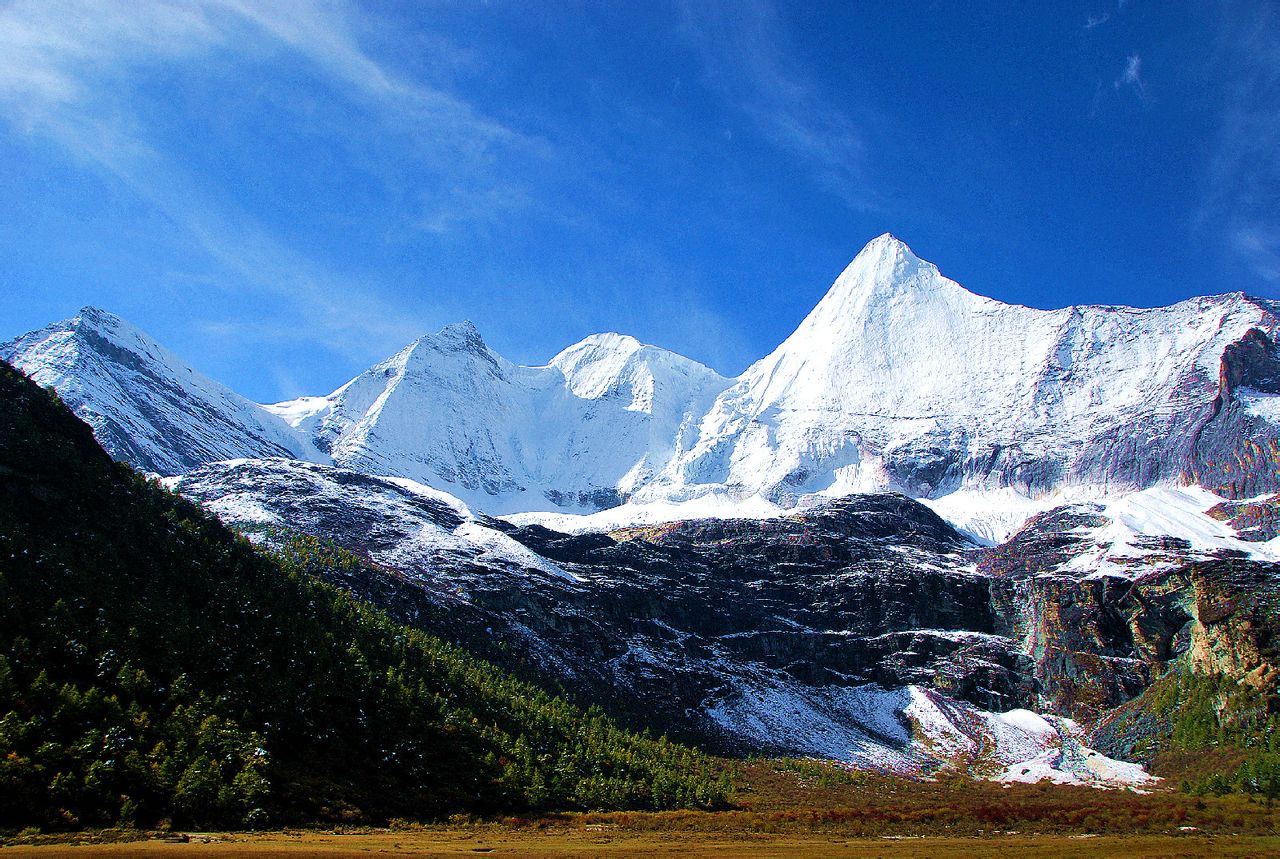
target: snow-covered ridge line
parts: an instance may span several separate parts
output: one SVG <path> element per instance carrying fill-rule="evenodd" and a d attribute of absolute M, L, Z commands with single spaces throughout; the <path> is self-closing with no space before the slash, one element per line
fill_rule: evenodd
<path fill-rule="evenodd" d="M 1038 311 L 969 293 L 888 233 L 867 244 L 791 336 L 734 380 L 688 359 L 617 333 L 591 335 L 536 368 L 513 364 L 490 349 L 472 323 L 458 323 L 421 338 L 328 394 L 259 407 L 198 374 L 126 323 L 96 310 L 5 344 L 0 353 L 63 393 L 114 454 L 155 472 L 178 473 L 200 463 L 237 456 L 292 456 L 432 485 L 487 513 L 588 529 L 631 520 L 700 515 L 760 516 L 851 493 L 899 491 L 931 502 L 979 542 L 996 543 L 1057 498 L 1115 498 L 1146 488 L 1192 482 L 1234 499 L 1280 489 L 1280 361 L 1273 338 L 1280 321 L 1274 304 L 1236 293 L 1148 309 L 1097 305 Z M 637 505 L 589 524 L 561 516 L 615 509 L 627 501 Z M 971 514 L 1003 492 L 1008 504 Z"/>
<path fill-rule="evenodd" d="M 581 577 L 533 552 L 493 527 L 493 522 L 475 514 L 459 499 L 411 480 L 362 475 L 329 466 L 278 459 L 239 459 L 205 465 L 185 475 L 164 480 L 169 488 L 200 499 L 208 509 L 229 525 L 250 531 L 266 526 L 282 526 L 311 533 L 323 530 L 315 526 L 315 511 L 346 511 L 352 515 L 354 528 L 372 519 L 378 521 L 378 533 L 389 533 L 398 528 L 412 532 L 412 538 L 385 546 L 371 553 L 371 558 L 385 565 L 427 571 L 464 558 L 473 563 L 523 576 L 548 576 L 579 584 Z"/>
<path fill-rule="evenodd" d="M 0 346 L 0 356 L 30 375 L 36 383 L 54 387 L 69 406 L 92 427 L 98 440 L 109 453 L 146 471 L 168 475 L 179 474 L 206 462 L 241 457 L 283 456 L 306 461 L 327 461 L 327 457 L 280 418 L 192 368 L 172 352 L 117 316 L 88 306 L 76 316 L 22 336 Z"/>
<path fill-rule="evenodd" d="M 619 334 L 592 335 L 541 366 L 517 366 L 489 349 L 474 326 L 463 322 L 422 338 L 323 398 L 308 398 L 269 406 L 331 453 L 336 464 L 364 472 L 407 477 L 442 488 L 489 513 L 503 513 L 534 509 L 589 511 L 613 506 L 667 464 L 707 403 L 730 382 L 699 363 Z"/>
<path fill-rule="evenodd" d="M 896 489 L 918 497 L 939 498 L 957 491 L 1005 488 L 1038 498 L 1068 484 L 1111 496 L 1186 476 L 1220 478 L 1206 454 L 1224 454 L 1246 434 L 1263 447 L 1276 439 L 1276 425 L 1241 419 L 1233 405 L 1242 395 L 1222 386 L 1232 373 L 1275 386 L 1277 360 L 1270 334 L 1280 322 L 1270 304 L 1238 294 L 1192 299 L 1164 308 L 1073 307 L 1048 311 L 1010 305 L 969 293 L 888 234 L 870 243 L 845 270 L 815 309 L 774 352 L 746 370 L 717 400 L 703 420 L 696 445 L 641 494 L 643 498 L 687 498 L 729 487 L 739 494 L 760 493 L 781 504 L 813 493 L 835 495 Z M 1273 464 L 1260 462 L 1256 477 L 1270 485 L 1280 479 Z"/>

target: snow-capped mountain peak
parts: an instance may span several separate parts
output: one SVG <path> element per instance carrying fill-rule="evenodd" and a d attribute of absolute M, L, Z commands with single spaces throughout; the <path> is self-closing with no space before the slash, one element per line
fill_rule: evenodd
<path fill-rule="evenodd" d="M 76 316 L 69 320 L 71 326 L 78 328 L 89 327 L 96 329 L 106 334 L 114 334 L 118 337 L 127 337 L 143 340 L 150 340 L 136 328 L 121 318 L 103 309 L 90 305 L 86 305 L 80 309 Z"/>
<path fill-rule="evenodd" d="M 51 332 L 56 328 L 60 333 L 43 340 L 43 348 L 57 350 L 64 344 L 77 348 L 110 347 L 129 350 L 170 366 L 186 365 L 180 358 L 139 329 L 119 316 L 94 306 L 84 306 L 74 317 L 47 327 L 42 331 Z"/>
<path fill-rule="evenodd" d="M 472 322 L 455 323 L 415 341 L 330 394 L 259 408 L 201 376 L 124 321 L 94 308 L 4 347 L 39 382 L 57 385 L 113 452 L 148 469 L 173 473 L 219 456 L 284 455 L 318 458 L 309 441 L 343 467 L 434 484 L 488 513 L 592 511 L 624 501 L 667 503 L 716 496 L 735 503 L 755 498 L 787 508 L 807 496 L 890 490 L 936 499 L 956 491 L 1012 491 L 1034 499 L 1066 488 L 1111 496 L 1153 486 L 1195 483 L 1237 499 L 1280 489 L 1280 460 L 1269 454 L 1280 441 L 1280 356 L 1274 340 L 1280 320 L 1276 304 L 1237 294 L 1192 299 L 1164 308 L 1086 307 L 1040 310 L 1000 302 L 968 292 L 887 232 L 866 244 L 789 338 L 734 380 L 693 361 L 619 333 L 592 334 L 540 366 L 519 366 L 490 349 Z"/>
<path fill-rule="evenodd" d="M 551 359 L 549 365 L 560 369 L 577 393 L 582 396 L 591 397 L 599 395 L 601 384 L 609 377 L 614 376 L 630 357 L 645 346 L 632 336 L 611 332 L 589 335 L 579 342 L 567 347 Z"/>
<path fill-rule="evenodd" d="M 968 292 L 887 233 L 860 251 L 815 308 L 774 352 L 749 368 L 717 400 L 703 421 L 697 441 L 646 495 L 681 498 L 726 490 L 736 498 L 760 493 L 782 504 L 813 492 L 832 495 L 893 489 L 933 498 L 957 489 L 1013 487 L 1032 496 L 1066 484 L 1086 484 L 1108 491 L 1130 491 L 1163 482 L 1235 480 L 1223 464 L 1241 456 L 1255 460 L 1262 478 L 1249 477 L 1251 494 L 1280 482 L 1280 469 L 1248 451 L 1275 438 L 1278 429 L 1225 407 L 1219 377 L 1228 363 L 1255 364 L 1276 347 L 1268 334 L 1280 321 L 1266 303 L 1231 296 L 1189 300 L 1166 308 L 1076 307 L 1046 311 L 1003 303 Z"/>
<path fill-rule="evenodd" d="M 450 348 L 462 351 L 479 352 L 488 352 L 488 348 L 483 339 L 477 327 L 469 319 L 449 324 L 441 328 L 439 332 L 420 338 L 420 342 L 429 342 L 442 350 Z"/>
<path fill-rule="evenodd" d="M 0 346 L 0 356 L 29 374 L 38 383 L 56 388 L 61 396 L 94 430 L 101 444 L 115 456 L 132 462 L 142 469 L 168 475 L 179 474 L 205 462 L 241 457 L 283 457 L 323 462 L 325 457 L 281 419 L 202 374 L 133 325 L 104 310 L 89 306 L 70 318 L 22 336 Z"/>
<path fill-rule="evenodd" d="M 836 281 L 836 287 L 848 280 L 850 276 L 860 279 L 887 281 L 900 280 L 895 274 L 909 267 L 916 267 L 922 265 L 934 267 L 916 256 L 906 243 L 892 234 L 886 232 L 868 242 L 856 255 Z"/>
<path fill-rule="evenodd" d="M 460 322 L 424 336 L 324 398 L 305 398 L 268 407 L 331 453 L 336 463 L 365 472 L 415 479 L 447 490 L 483 510 L 502 513 L 525 509 L 593 510 L 613 505 L 669 461 L 712 398 L 730 382 L 698 363 L 620 334 L 595 334 L 561 352 L 546 366 L 519 366 L 490 350 L 472 322 Z"/>
<path fill-rule="evenodd" d="M 772 356 L 832 360 L 849 356 L 849 349 L 866 346 L 880 351 L 888 359 L 895 357 L 893 337 L 911 336 L 915 330 L 923 337 L 932 337 L 940 327 L 951 329 L 970 315 L 1005 306 L 970 292 L 942 275 L 936 266 L 917 257 L 904 242 L 887 233 L 872 241 L 851 261 L 817 305 Z"/>
<path fill-rule="evenodd" d="M 906 243 L 887 233 L 871 242 L 858 253 L 837 279 L 811 315 L 818 314 L 819 310 L 829 313 L 842 306 L 847 307 L 850 303 L 886 300 L 894 296 L 907 296 L 944 289 L 961 292 L 972 297 L 978 297 L 942 276 L 935 265 L 916 256 Z"/>
<path fill-rule="evenodd" d="M 727 387 L 729 381 L 700 363 L 661 348 L 644 344 L 631 336 L 614 333 L 592 334 L 556 355 L 549 365 L 562 371 L 567 386 L 575 396 L 592 400 L 607 396 L 628 400 L 630 410 L 652 412 L 657 398 L 674 393 L 673 389 Z"/>

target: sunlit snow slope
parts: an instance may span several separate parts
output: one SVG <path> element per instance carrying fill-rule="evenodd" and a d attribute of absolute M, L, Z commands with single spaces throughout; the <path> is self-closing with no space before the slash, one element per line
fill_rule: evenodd
<path fill-rule="evenodd" d="M 310 398 L 269 407 L 330 452 L 337 464 L 366 473 L 407 477 L 444 489 L 480 509 L 500 513 L 537 509 L 595 510 L 616 505 L 665 466 L 689 443 L 698 417 L 729 381 L 696 362 L 618 334 L 595 335 L 561 352 L 545 367 L 516 366 L 490 350 L 470 323 L 459 323 L 417 340 L 396 355 L 360 375 L 326 398 Z"/>
<path fill-rule="evenodd" d="M 1047 311 L 1009 305 L 970 293 L 915 256 L 900 240 L 886 234 L 871 242 L 842 273 L 826 296 L 788 339 L 722 393 L 701 423 L 697 442 L 642 494 L 647 498 L 685 497 L 726 490 L 740 497 L 759 493 L 782 504 L 808 493 L 842 494 L 898 488 L 915 496 L 936 497 L 961 489 L 1013 488 L 1029 496 L 1080 484 L 1115 493 L 1167 482 L 1198 480 L 1233 493 L 1275 488 L 1280 458 L 1272 407 L 1280 376 L 1273 336 L 1278 319 L 1273 305 L 1239 294 L 1193 299 L 1165 308 L 1075 307 Z"/>
<path fill-rule="evenodd" d="M 980 539 L 998 541 L 1022 525 L 1017 514 L 1083 500 L 1113 498 L 1155 486 L 1198 485 L 1233 500 L 1280 490 L 1280 361 L 1275 342 L 1277 305 L 1237 293 L 1189 300 L 1154 310 L 1098 306 L 1043 310 L 1010 305 L 970 293 L 887 233 L 866 245 L 790 338 L 734 380 L 695 362 L 620 334 L 592 335 L 537 368 L 515 365 L 489 348 L 471 323 L 457 323 L 416 341 L 329 394 L 260 408 L 201 376 L 120 320 L 95 310 L 10 342 L 0 351 L 45 384 L 55 384 L 114 454 L 148 469 L 172 473 L 228 457 L 279 455 L 325 461 L 360 472 L 409 478 L 451 493 L 486 514 L 584 514 L 631 505 L 602 519 L 614 525 L 699 513 L 756 515 L 835 495 L 894 490 L 954 507 L 950 517 Z"/>
<path fill-rule="evenodd" d="M 240 457 L 280 457 L 325 462 L 327 458 L 281 419 L 190 367 L 173 353 L 130 324 L 101 309 L 86 307 L 76 316 L 0 345 L 0 356 L 27 373 L 39 384 L 54 387 L 71 409 L 91 426 L 106 451 L 145 470 L 166 475 L 181 474 L 205 462 Z"/>

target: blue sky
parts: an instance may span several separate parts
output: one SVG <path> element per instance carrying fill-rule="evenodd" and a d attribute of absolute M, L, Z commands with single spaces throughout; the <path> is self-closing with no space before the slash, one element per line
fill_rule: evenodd
<path fill-rule="evenodd" d="M 735 374 L 787 336 L 866 240 L 890 230 L 975 293 L 1044 308 L 1084 302 L 1148 306 L 1235 289 L 1280 299 L 1280 8 L 1269 2 L 1103 0 L 1076 3 L 858 2 L 379 2 L 22 0 L 0 3 L 0 339 L 98 305 L 128 318 L 208 374 L 261 401 L 327 391 L 421 334 L 469 317 L 494 349 L 520 363 L 540 363 L 589 332 L 620 330 Z"/>

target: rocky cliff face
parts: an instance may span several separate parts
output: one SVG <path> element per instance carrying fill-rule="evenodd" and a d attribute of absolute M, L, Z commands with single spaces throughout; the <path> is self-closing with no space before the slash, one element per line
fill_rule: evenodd
<path fill-rule="evenodd" d="M 344 584 L 413 622 L 557 684 L 630 720 L 728 751 L 775 751 L 836 757 L 862 765 L 922 771 L 961 760 L 978 767 L 982 751 L 998 746 L 992 714 L 1028 709 L 1091 724 L 1179 664 L 1243 671 L 1256 667 L 1273 646 L 1280 567 L 1237 557 L 1212 557 L 1185 540 L 1142 537 L 1126 547 L 1124 574 L 1071 569 L 1096 546 L 1096 530 L 1111 522 L 1104 508 L 1069 507 L 1040 516 L 1005 545 L 980 550 L 917 501 L 898 495 L 856 496 L 801 513 L 764 520 L 695 520 L 576 536 L 490 519 L 408 487 L 320 466 L 276 462 L 206 467 L 175 484 L 251 532 L 282 523 L 333 539 L 371 559 L 381 573 L 335 573 Z"/>
<path fill-rule="evenodd" d="M 1244 674 L 1267 662 L 1277 618 L 1276 596 L 1280 586 L 1280 566 L 1232 559 L 1195 564 L 1134 579 L 1103 577 L 1076 580 L 1054 577 L 992 580 L 992 609 L 1004 619 L 997 629 L 1022 644 L 1032 661 L 1040 699 L 1049 708 L 1089 724 L 1097 721 L 1109 710 L 1142 693 L 1160 673 L 1178 667 L 1213 673 Z"/>
<path fill-rule="evenodd" d="M 1205 411 L 1203 418 L 1192 426 L 1187 435 L 1187 451 L 1182 479 L 1202 485 L 1227 498 L 1244 499 L 1275 490 L 1280 480 L 1280 445 L 1274 423 L 1280 395 L 1280 355 L 1277 351 L 1274 322 L 1269 316 L 1267 331 L 1254 327 L 1225 349 L 1220 362 L 1218 392 Z"/>
<path fill-rule="evenodd" d="M 1279 620 L 1280 564 L 1247 559 L 1243 550 L 1230 546 L 1208 549 L 1176 536 L 1135 535 L 1125 545 L 1105 544 L 1105 551 L 1122 554 L 1098 556 L 1097 535 L 1109 526 L 1102 505 L 1069 505 L 1035 517 L 1005 544 L 979 552 L 977 569 L 990 576 L 992 610 L 1001 620 L 997 631 L 1016 640 L 1031 659 L 1041 700 L 1055 711 L 1094 724 L 1111 709 L 1143 692 L 1157 676 L 1179 667 L 1240 675 L 1268 662 L 1273 629 Z M 1077 567 L 1081 559 L 1092 560 L 1095 566 Z M 1239 523 L 1246 536 L 1249 522 Z M 1222 516 L 1216 507 L 1205 513 Z"/>

